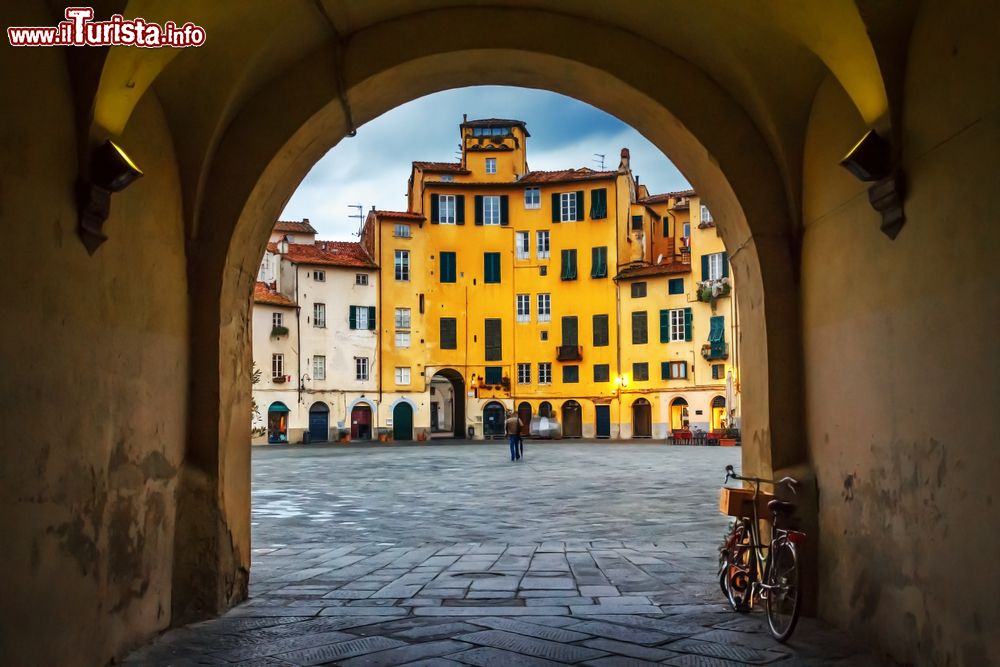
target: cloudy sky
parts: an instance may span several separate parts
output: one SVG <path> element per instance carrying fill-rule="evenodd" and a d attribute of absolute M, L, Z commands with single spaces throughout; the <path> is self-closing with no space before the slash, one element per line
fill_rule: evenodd
<path fill-rule="evenodd" d="M 464 112 L 470 119 L 496 117 L 524 120 L 531 135 L 527 144 L 529 169 L 550 170 L 585 167 L 600 169 L 600 158 L 594 154 L 604 154 L 605 169 L 617 168 L 621 147 L 630 148 L 633 173 L 655 193 L 688 188 L 687 181 L 657 148 L 626 124 L 616 118 L 577 100 L 547 91 L 497 86 L 486 86 L 451 90 L 427 96 L 399 107 L 360 127 L 356 137 L 344 139 L 316 164 L 293 195 L 280 218 L 288 221 L 308 218 L 324 240 L 352 240 L 360 224 L 349 216 L 357 211 L 350 204 L 361 204 L 365 212 L 373 206 L 388 210 L 406 210 L 406 186 L 413 160 L 458 162 L 459 126 Z"/>

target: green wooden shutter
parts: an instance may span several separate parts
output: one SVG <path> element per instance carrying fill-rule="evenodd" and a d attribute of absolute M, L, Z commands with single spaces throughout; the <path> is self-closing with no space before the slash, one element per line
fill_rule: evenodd
<path fill-rule="evenodd" d="M 581 221 L 585 219 L 584 206 L 584 192 L 581 190 L 575 192 L 576 198 L 576 220 Z"/>
<path fill-rule="evenodd" d="M 503 227 L 509 225 L 509 199 L 508 195 L 500 195 L 500 223 Z"/>
<path fill-rule="evenodd" d="M 560 209 L 560 193 L 554 193 L 551 195 L 552 209 L 552 223 L 559 223 L 561 214 Z"/>
<path fill-rule="evenodd" d="M 483 225 L 483 195 L 474 195 L 475 217 L 475 225 L 479 226 Z"/>
<path fill-rule="evenodd" d="M 660 310 L 660 343 L 670 343 L 670 310 Z"/>
<path fill-rule="evenodd" d="M 578 331 L 578 321 L 576 316 L 563 316 L 561 319 L 562 341 L 562 345 L 567 346 L 576 346 L 579 344 Z"/>
<path fill-rule="evenodd" d="M 692 313 L 692 309 L 689 307 L 684 309 L 685 333 L 685 341 L 693 341 Z"/>
<path fill-rule="evenodd" d="M 349 328 L 353 330 L 357 328 L 357 320 L 356 307 L 352 305 L 353 306 L 349 306 Z"/>
<path fill-rule="evenodd" d="M 710 331 L 708 339 L 710 343 L 721 343 L 724 339 L 724 316 L 712 316 L 710 320 Z"/>
<path fill-rule="evenodd" d="M 575 280 L 577 277 L 577 251 L 574 249 L 570 251 L 571 278 L 571 279 Z"/>
<path fill-rule="evenodd" d="M 607 217 L 607 190 L 603 188 L 591 190 L 591 203 L 590 216 L 592 220 L 602 219 Z"/>
<path fill-rule="evenodd" d="M 722 277 L 729 277 L 729 272 L 728 257 L 726 252 L 721 253 Z"/>
<path fill-rule="evenodd" d="M 431 194 L 430 202 L 431 204 L 431 213 L 430 215 L 432 224 L 439 224 L 439 194 Z"/>
<path fill-rule="evenodd" d="M 569 251 L 565 249 L 561 251 L 561 272 L 560 276 L 561 280 L 569 280 Z"/>
<path fill-rule="evenodd" d="M 665 380 L 670 379 L 670 362 L 661 362 L 661 379 Z"/>
<path fill-rule="evenodd" d="M 701 280 L 705 281 L 709 279 L 709 259 L 708 255 L 702 255 L 701 260 Z"/>
<path fill-rule="evenodd" d="M 456 225 L 465 225 L 465 195 L 456 195 Z"/>
<path fill-rule="evenodd" d="M 368 330 L 375 330 L 376 326 L 376 308 L 373 306 L 368 306 Z"/>

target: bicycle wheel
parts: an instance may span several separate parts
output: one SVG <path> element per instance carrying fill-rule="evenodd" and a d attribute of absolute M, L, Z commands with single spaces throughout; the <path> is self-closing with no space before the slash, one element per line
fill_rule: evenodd
<path fill-rule="evenodd" d="M 799 616 L 801 599 L 800 574 L 797 552 L 794 544 L 783 538 L 779 538 L 772 544 L 765 584 L 769 587 L 766 591 L 765 609 L 770 631 L 777 641 L 785 642 L 793 632 Z"/>
<path fill-rule="evenodd" d="M 734 528 L 728 546 L 726 556 L 725 571 L 720 574 L 720 579 L 725 578 L 725 593 L 733 609 L 738 612 L 746 612 L 750 610 L 753 590 L 752 584 L 756 574 L 756 561 L 753 554 L 752 535 L 749 523 L 746 519 L 738 520 Z"/>

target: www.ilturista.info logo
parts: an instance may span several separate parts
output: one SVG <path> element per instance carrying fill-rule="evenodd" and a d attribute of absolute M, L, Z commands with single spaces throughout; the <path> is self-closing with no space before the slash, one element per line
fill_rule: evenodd
<path fill-rule="evenodd" d="M 206 33 L 205 28 L 188 22 L 179 27 L 171 20 L 162 25 L 145 21 L 141 18 L 127 19 L 118 14 L 112 15 L 108 21 L 93 21 L 94 9 L 90 7 L 67 7 L 65 11 L 65 20 L 52 27 L 8 27 L 7 33 L 11 45 L 16 47 L 65 46 L 133 46 L 145 48 L 171 47 L 175 48 L 198 47 L 205 43 Z"/>

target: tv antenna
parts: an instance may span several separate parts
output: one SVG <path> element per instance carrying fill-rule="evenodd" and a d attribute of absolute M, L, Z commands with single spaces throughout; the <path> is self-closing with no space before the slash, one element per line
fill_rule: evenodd
<path fill-rule="evenodd" d="M 361 227 L 363 223 L 365 217 L 363 213 L 364 207 L 362 204 L 355 204 L 353 205 L 348 205 L 348 208 L 356 209 L 355 213 L 348 216 L 350 218 L 357 219 L 359 222 L 358 227 L 358 231 L 354 234 L 360 236 L 361 232 Z"/>
<path fill-rule="evenodd" d="M 601 172 L 605 170 L 605 162 L 606 154 L 599 154 L 595 153 L 592 162 L 599 163 Z"/>

